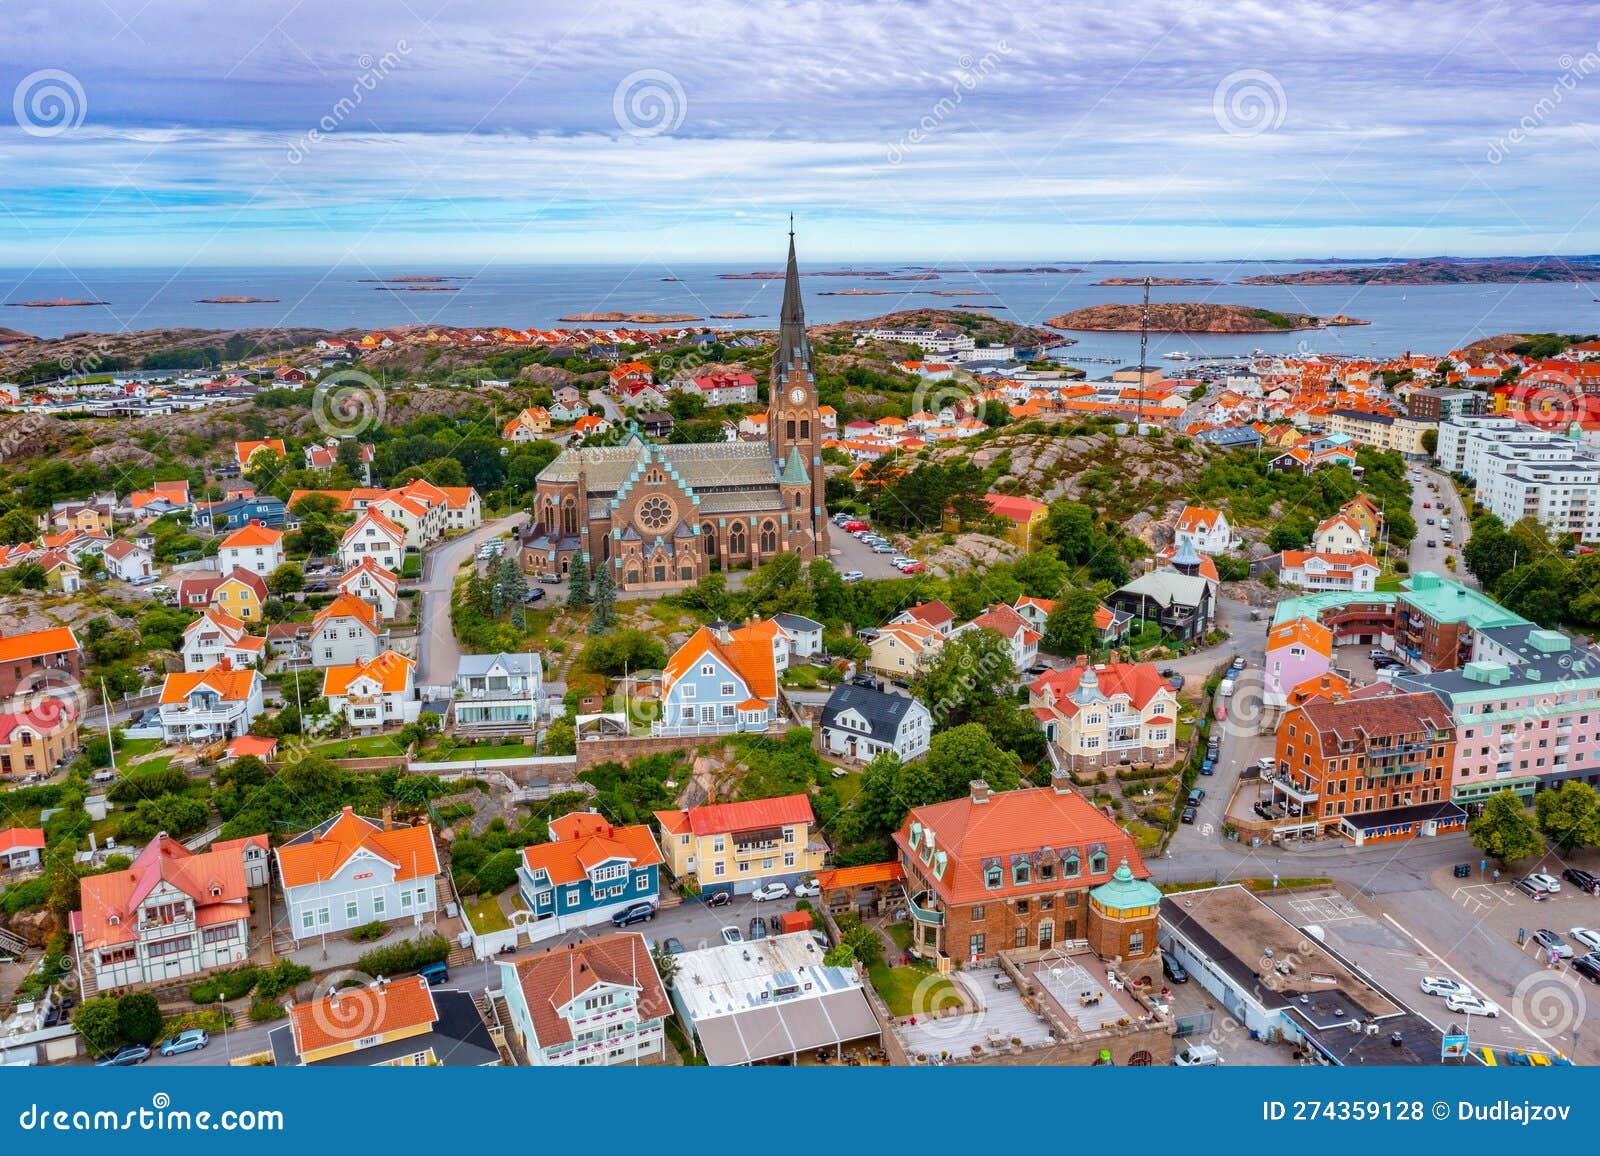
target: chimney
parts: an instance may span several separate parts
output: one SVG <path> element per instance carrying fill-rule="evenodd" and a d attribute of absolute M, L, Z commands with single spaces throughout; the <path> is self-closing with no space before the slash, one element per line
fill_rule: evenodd
<path fill-rule="evenodd" d="M 1088 665 L 1088 656 L 1083 654 L 1076 655 L 1075 665 L 1079 667 L 1083 667 Z"/>
<path fill-rule="evenodd" d="M 986 781 L 982 779 L 974 779 L 969 784 L 971 801 L 975 804 L 986 804 L 989 800 L 990 789 Z"/>
<path fill-rule="evenodd" d="M 387 831 L 393 828 L 392 811 L 392 804 L 387 803 L 382 807 L 381 818 L 381 829 Z"/>

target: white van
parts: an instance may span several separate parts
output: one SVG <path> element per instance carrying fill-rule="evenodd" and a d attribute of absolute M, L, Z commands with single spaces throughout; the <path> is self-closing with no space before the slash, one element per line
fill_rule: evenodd
<path fill-rule="evenodd" d="M 1205 1044 L 1192 1044 L 1175 1056 L 1172 1062 L 1173 1066 L 1220 1066 L 1223 1061 L 1215 1048 Z"/>

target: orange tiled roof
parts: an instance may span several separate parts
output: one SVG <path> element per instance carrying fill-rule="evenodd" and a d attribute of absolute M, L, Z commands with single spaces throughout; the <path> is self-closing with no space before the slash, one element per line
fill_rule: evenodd
<path fill-rule="evenodd" d="M 70 627 L 56 627 L 48 629 L 14 635 L 0 639 L 0 662 L 9 662 L 79 650 L 79 644 Z"/>
<path fill-rule="evenodd" d="M 85 946 L 91 948 L 134 941 L 137 937 L 137 914 L 140 905 L 160 881 L 167 881 L 195 901 L 196 923 L 203 927 L 248 918 L 248 893 L 241 855 L 236 851 L 214 849 L 200 854 L 191 853 L 180 843 L 163 833 L 147 844 L 127 870 L 85 877 L 80 883 L 80 910 L 74 914 L 73 929 L 81 931 Z"/>
<path fill-rule="evenodd" d="M 435 1023 L 438 1015 L 428 981 L 420 976 L 409 976 L 363 987 L 345 988 L 308 1003 L 291 1006 L 288 1014 L 296 1052 L 301 1055 L 371 1037 Z"/>
<path fill-rule="evenodd" d="M 1013 895 L 1058 891 L 1062 885 L 1059 879 L 1042 880 L 1036 872 L 1032 883 L 1018 886 L 1010 882 L 1009 860 L 1013 854 L 1033 854 L 1047 847 L 1060 854 L 1076 849 L 1080 864 L 1079 886 L 1092 887 L 1107 881 L 1124 858 L 1137 878 L 1150 876 L 1133 839 L 1077 792 L 1059 793 L 1050 788 L 1033 788 L 993 794 L 981 805 L 967 797 L 913 809 L 894 839 L 906 854 L 916 857 L 908 839 L 911 822 L 935 834 L 935 848 L 948 855 L 949 865 L 941 879 L 932 879 L 934 887 L 946 903 L 996 902 Z M 1003 886 L 988 890 L 984 883 L 984 861 L 999 860 L 1003 868 Z M 1091 872 L 1090 847 L 1103 847 L 1106 859 L 1104 872 Z"/>
<path fill-rule="evenodd" d="M 354 814 L 352 808 L 346 807 L 333 820 L 279 847 L 277 853 L 281 877 L 286 887 L 298 887 L 328 879 L 358 851 L 367 851 L 396 867 L 396 881 L 431 877 L 439 873 L 439 862 L 430 825 L 424 823 L 385 830 L 380 823 Z"/>
<path fill-rule="evenodd" d="M 235 531 L 222 540 L 219 548 L 239 548 L 277 545 L 284 536 L 282 531 L 264 526 L 259 521 L 253 520 L 246 525 Z"/>
<path fill-rule="evenodd" d="M 248 700 L 256 678 L 256 671 L 233 668 L 226 658 L 204 671 L 170 673 L 165 676 L 160 702 L 164 704 L 174 704 L 186 702 L 190 694 L 202 685 L 214 690 L 223 701 L 240 702 Z"/>
<path fill-rule="evenodd" d="M 724 643 L 707 627 L 702 627 L 673 654 L 665 669 L 663 685 L 669 687 L 682 677 L 703 657 L 709 654 L 714 655 L 743 679 L 751 693 L 769 702 L 776 698 L 776 670 L 770 636 L 764 639 L 756 632 L 743 628 L 730 632 L 730 642 Z"/>
<path fill-rule="evenodd" d="M 320 628 L 327 620 L 335 618 L 353 617 L 374 632 L 378 632 L 380 628 L 378 612 L 375 607 L 352 594 L 342 590 L 332 602 L 316 615 L 311 624 L 312 633 Z"/>
<path fill-rule="evenodd" d="M 1300 644 L 1325 657 L 1331 657 L 1332 645 L 1332 631 L 1328 628 L 1310 617 L 1299 617 L 1274 626 L 1269 632 L 1266 645 L 1267 652 L 1290 645 Z"/>
<path fill-rule="evenodd" d="M 523 851 L 524 862 L 530 874 L 543 870 L 554 884 L 572 883 L 584 878 L 589 870 L 608 859 L 617 858 L 627 859 L 634 868 L 661 864 L 662 858 L 647 825 L 615 827 L 595 812 L 570 813 L 549 824 L 553 842 L 528 846 Z"/>
<path fill-rule="evenodd" d="M 354 664 L 326 668 L 322 696 L 341 696 L 347 694 L 351 686 L 359 679 L 366 677 L 378 682 L 383 693 L 404 692 L 410 680 L 410 674 L 415 664 L 411 659 L 391 650 L 378 655 L 369 661 L 358 660 Z"/>
<path fill-rule="evenodd" d="M 571 1024 L 559 1011 L 596 985 L 614 985 L 638 990 L 636 1018 L 639 1022 L 665 1017 L 673 1011 L 642 935 L 632 932 L 609 934 L 551 948 L 537 954 L 520 958 L 514 963 L 517 981 L 530 1016 L 536 1043 L 541 1049 L 571 1041 Z"/>

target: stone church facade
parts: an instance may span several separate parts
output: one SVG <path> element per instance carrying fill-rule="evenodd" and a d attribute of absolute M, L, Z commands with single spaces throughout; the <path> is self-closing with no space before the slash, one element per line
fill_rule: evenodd
<path fill-rule="evenodd" d="M 791 232 L 779 342 L 769 383 L 768 442 L 659 445 L 634 432 L 621 446 L 565 449 L 538 477 L 533 513 L 538 528 L 523 558 L 533 569 L 565 575 L 575 557 L 582 555 L 592 572 L 607 565 L 618 590 L 673 590 L 693 584 L 710 571 L 748 569 L 789 551 L 807 559 L 828 554 L 828 533 L 821 454 L 823 430 L 805 326 L 793 237 Z"/>

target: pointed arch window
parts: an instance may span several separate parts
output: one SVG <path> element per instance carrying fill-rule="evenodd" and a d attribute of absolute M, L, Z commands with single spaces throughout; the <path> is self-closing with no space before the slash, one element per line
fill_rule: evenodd
<path fill-rule="evenodd" d="M 763 553 L 774 553 L 777 549 L 777 533 L 776 526 L 771 521 L 767 521 L 762 524 L 760 532 L 760 548 Z"/>

